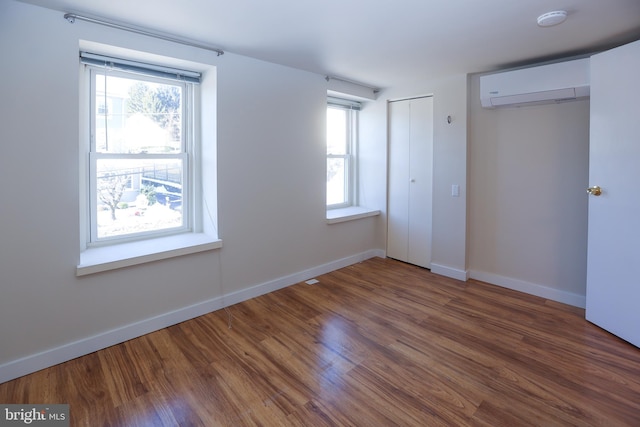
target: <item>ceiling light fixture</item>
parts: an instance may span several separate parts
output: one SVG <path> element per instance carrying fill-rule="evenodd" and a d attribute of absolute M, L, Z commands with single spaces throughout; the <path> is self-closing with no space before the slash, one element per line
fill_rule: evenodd
<path fill-rule="evenodd" d="M 560 24 L 566 20 L 567 16 L 567 12 L 562 10 L 553 11 L 540 15 L 537 19 L 537 24 L 541 27 L 547 27 L 554 26 Z"/>

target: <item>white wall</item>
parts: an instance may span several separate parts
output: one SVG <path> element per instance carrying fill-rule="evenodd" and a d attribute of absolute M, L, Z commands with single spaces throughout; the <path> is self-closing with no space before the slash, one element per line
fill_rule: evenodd
<path fill-rule="evenodd" d="M 82 22 L 69 24 L 60 13 L 12 1 L 0 3 L 0 50 L 3 60 L 0 83 L 3 101 L 0 105 L 0 195 L 0 382 L 23 374 L 244 299 L 382 252 L 380 233 L 383 225 L 379 216 L 333 225 L 325 223 L 325 134 L 326 82 L 322 76 L 227 53 L 219 58 L 213 53 Z M 217 119 L 219 229 L 223 244 L 222 249 L 76 278 L 75 268 L 79 260 L 79 81 L 78 52 L 80 40 L 107 44 L 217 66 L 217 108 Z M 384 199 L 385 189 L 371 170 L 384 170 L 384 156 L 365 156 L 365 196 L 373 208 Z"/>
<path fill-rule="evenodd" d="M 468 88 L 466 75 L 460 75 L 434 82 L 434 166 L 432 271 L 462 280 L 466 280 L 467 276 L 466 238 L 467 232 L 467 199 L 469 192 L 467 184 L 467 96 Z M 452 197 L 452 185 L 459 185 L 460 197 Z M 452 120 L 450 124 L 446 121 L 449 115 Z"/>
<path fill-rule="evenodd" d="M 482 108 L 479 99 L 479 74 L 471 77 L 469 156 L 469 247 L 468 258 L 471 277 L 578 306 L 584 307 L 586 286 L 587 205 L 589 137 L 589 100 L 556 104 L 491 110 Z"/>

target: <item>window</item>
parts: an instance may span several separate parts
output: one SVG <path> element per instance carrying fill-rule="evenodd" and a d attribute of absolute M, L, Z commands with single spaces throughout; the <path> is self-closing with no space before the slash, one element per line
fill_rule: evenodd
<path fill-rule="evenodd" d="M 356 150 L 358 115 L 360 104 L 356 102 L 329 97 L 327 111 L 327 176 L 326 199 L 327 209 L 345 208 L 356 204 L 355 184 L 356 170 L 356 163 L 355 158 Z"/>
<path fill-rule="evenodd" d="M 194 189 L 198 174 L 194 157 L 197 145 L 195 138 L 196 92 L 199 74 L 84 53 L 80 54 L 87 74 L 88 100 L 87 163 L 85 167 L 87 176 L 86 199 L 87 246 L 93 246 L 163 236 L 192 230 L 194 226 Z"/>

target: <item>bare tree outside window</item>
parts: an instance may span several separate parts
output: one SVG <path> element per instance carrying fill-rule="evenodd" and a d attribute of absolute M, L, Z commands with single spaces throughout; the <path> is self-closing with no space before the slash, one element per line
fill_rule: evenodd
<path fill-rule="evenodd" d="M 128 175 L 114 171 L 108 171 L 102 173 L 97 179 L 97 193 L 99 201 L 110 209 L 112 221 L 116 221 L 116 211 L 121 200 L 130 178 Z"/>

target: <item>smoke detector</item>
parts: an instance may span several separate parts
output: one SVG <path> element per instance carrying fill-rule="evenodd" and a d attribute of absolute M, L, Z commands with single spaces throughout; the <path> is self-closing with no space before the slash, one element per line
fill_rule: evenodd
<path fill-rule="evenodd" d="M 557 11 L 553 11 L 545 13 L 541 15 L 537 18 L 537 22 L 540 27 L 547 27 L 554 26 L 560 24 L 566 20 L 567 16 L 567 12 L 562 10 Z"/>

